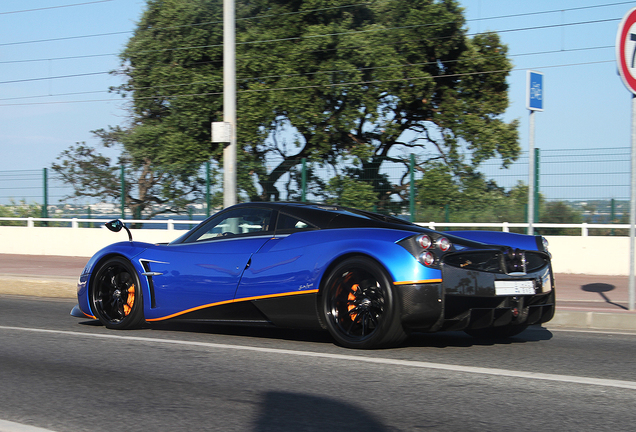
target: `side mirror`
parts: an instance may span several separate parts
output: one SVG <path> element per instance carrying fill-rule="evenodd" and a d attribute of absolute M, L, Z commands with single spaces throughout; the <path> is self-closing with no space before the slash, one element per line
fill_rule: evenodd
<path fill-rule="evenodd" d="M 132 235 L 130 231 L 121 220 L 117 219 L 105 223 L 106 228 L 110 231 L 113 232 L 119 232 L 123 229 L 125 229 L 128 235 L 130 241 L 132 242 Z"/>
<path fill-rule="evenodd" d="M 110 231 L 115 232 L 119 232 L 124 226 L 123 222 L 117 219 L 118 220 L 113 220 L 106 223 L 105 224 L 105 225 Z"/>

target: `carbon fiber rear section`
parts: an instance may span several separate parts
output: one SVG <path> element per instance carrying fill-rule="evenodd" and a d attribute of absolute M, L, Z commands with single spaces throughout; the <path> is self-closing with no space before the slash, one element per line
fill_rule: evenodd
<path fill-rule="evenodd" d="M 478 329 L 511 325 L 529 325 L 547 322 L 553 317 L 555 309 L 555 291 L 549 256 L 543 252 L 510 250 L 494 250 L 459 252 L 445 256 L 442 266 L 442 283 L 400 286 L 404 327 L 411 330 L 428 331 Z M 497 281 L 522 281 L 533 288 L 532 293 L 513 295 L 500 295 L 496 288 Z"/>

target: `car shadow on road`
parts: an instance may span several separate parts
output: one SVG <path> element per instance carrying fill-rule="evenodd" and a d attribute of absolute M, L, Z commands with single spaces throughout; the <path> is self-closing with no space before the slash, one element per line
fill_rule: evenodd
<path fill-rule="evenodd" d="M 625 306 L 612 301 L 605 293 L 606 293 L 615 289 L 615 285 L 603 283 L 592 283 L 590 284 L 582 285 L 581 288 L 583 291 L 588 292 L 598 293 L 606 303 L 613 305 L 625 310 L 629 309 Z"/>
<path fill-rule="evenodd" d="M 474 346 L 506 345 L 519 344 L 543 341 L 552 339 L 553 335 L 548 329 L 540 326 L 532 326 L 518 335 L 507 338 L 476 338 L 467 334 L 462 331 L 455 331 L 432 333 L 412 333 L 403 346 L 418 347 L 434 347 L 438 348 L 453 347 L 466 348 Z"/>
<path fill-rule="evenodd" d="M 265 339 L 275 339 L 306 342 L 325 343 L 329 343 L 333 344 L 333 340 L 327 332 L 319 330 L 295 329 L 269 327 L 247 326 L 236 325 L 173 321 L 164 323 L 154 323 L 148 326 L 149 329 L 168 331 L 208 334 L 215 334 L 231 336 L 241 336 Z"/>
<path fill-rule="evenodd" d="M 168 322 L 166 323 L 154 323 L 147 328 L 154 330 L 235 336 L 241 336 L 262 339 L 272 339 L 335 345 L 334 341 L 327 331 L 315 330 L 268 327 L 256 327 L 188 322 Z M 414 347 L 462 347 L 515 344 L 550 340 L 554 335 L 547 329 L 538 325 L 530 327 L 519 335 L 510 338 L 490 339 L 475 338 L 461 331 L 430 333 L 413 333 L 399 346 L 403 348 Z"/>
<path fill-rule="evenodd" d="M 156 330 L 161 331 L 248 337 L 266 340 L 281 340 L 322 344 L 336 345 L 333 339 L 327 331 L 321 330 L 295 329 L 271 327 L 260 327 L 179 321 L 147 324 L 144 328 L 150 331 Z M 502 345 L 518 344 L 550 340 L 554 335 L 546 328 L 536 325 L 513 337 L 494 339 L 475 338 L 461 331 L 451 331 L 432 333 L 413 333 L 398 347 L 384 348 L 432 347 L 436 348 Z M 101 326 L 98 320 L 78 322 L 82 325 L 93 326 Z"/>

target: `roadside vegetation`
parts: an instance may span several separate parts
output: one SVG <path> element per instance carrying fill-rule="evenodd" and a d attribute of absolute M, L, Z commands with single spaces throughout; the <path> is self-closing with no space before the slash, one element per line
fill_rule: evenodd
<path fill-rule="evenodd" d="M 301 160 L 327 167 L 347 162 L 349 168 L 332 180 L 308 173 L 308 187 L 326 201 L 370 203 L 379 211 L 400 213 L 408 196 L 409 176 L 393 185 L 382 171 L 387 162 L 409 165 L 409 154 L 416 154 L 417 169 L 424 174 L 423 183 L 431 184 L 442 194 L 447 184 L 434 185 L 439 171 L 463 194 L 481 180 L 474 174 L 482 162 L 497 157 L 504 167 L 516 160 L 520 151 L 516 121 L 507 122 L 501 117 L 508 105 L 507 77 L 512 65 L 497 33 L 469 34 L 460 5 L 454 0 L 381 1 L 352 4 L 346 0 L 236 0 L 238 143 L 238 184 L 242 201 L 265 201 L 298 196 L 297 183 L 285 179 L 297 178 Z M 104 157 L 96 147 L 80 142 L 62 153 L 52 168 L 74 188 L 74 197 L 98 197 L 111 200 L 120 199 L 119 177 L 125 178 L 125 206 L 135 215 L 151 217 L 155 211 L 182 213 L 189 203 L 201 200 L 206 185 L 200 170 L 208 162 L 220 167 L 223 145 L 210 142 L 210 122 L 222 120 L 222 0 L 148 0 L 144 14 L 120 56 L 121 66 L 112 73 L 122 76 L 126 83 L 112 90 L 130 102 L 124 122 L 93 131 L 104 146 L 120 149 L 118 161 Z"/>
<path fill-rule="evenodd" d="M 28 204 L 24 201 L 17 202 L 12 200 L 9 205 L 0 205 L 0 218 L 30 218 L 28 217 L 38 218 L 42 218 L 42 206 L 35 204 Z M 25 226 L 25 223 L 21 221 L 0 221 L 0 226 Z M 43 223 L 37 223 L 41 225 Z"/>
<path fill-rule="evenodd" d="M 470 33 L 457 0 L 393 0 L 358 3 L 345 0 L 236 0 L 236 52 L 238 128 L 238 184 L 240 201 L 301 200 L 301 164 L 305 161 L 306 192 L 313 200 L 394 214 L 409 212 L 411 154 L 415 154 L 415 220 L 449 222 L 525 222 L 527 218 L 527 186 L 520 183 L 507 191 L 479 172 L 480 163 L 495 159 L 505 169 L 520 156 L 518 121 L 505 122 L 502 115 L 509 106 L 507 76 L 513 66 L 497 33 Z M 223 0 L 149 0 L 133 35 L 120 54 L 121 66 L 112 72 L 124 78 L 124 85 L 109 89 L 128 101 L 123 123 L 92 131 L 103 147 L 119 149 L 119 156 L 112 160 L 88 143 L 78 143 L 60 154 L 52 168 L 74 191 L 70 198 L 87 197 L 120 205 L 123 190 L 125 208 L 137 219 L 151 218 L 163 213 L 186 213 L 193 203 L 201 203 L 209 190 L 219 191 L 223 144 L 211 143 L 210 124 L 223 118 Z M 541 198 L 539 223 L 581 223 L 590 215 L 563 202 L 544 202 Z M 388 163 L 402 165 L 405 173 L 399 181 L 390 180 L 385 168 Z M 219 192 L 211 192 L 212 207 L 223 201 Z M 545 233 L 578 235 L 576 228 Z M 24 212 L 8 206 L 3 212 Z"/>

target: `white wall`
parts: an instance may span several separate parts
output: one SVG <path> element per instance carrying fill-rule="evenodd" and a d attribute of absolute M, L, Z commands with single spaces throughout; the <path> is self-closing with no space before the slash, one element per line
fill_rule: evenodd
<path fill-rule="evenodd" d="M 597 275 L 616 275 L 629 276 L 629 237 L 607 236 L 545 236 L 550 245 L 549 249 L 552 255 L 553 270 L 558 273 L 567 273 Z"/>
<path fill-rule="evenodd" d="M 73 256 L 89 257 L 102 248 L 116 242 L 129 240 L 127 234 L 124 230 L 118 233 L 111 232 L 104 228 L 29 227 L 18 227 L 9 226 L 0 228 L 0 253 L 9 254 L 48 255 Z M 138 241 L 153 243 L 170 242 L 186 232 L 178 230 L 143 229 L 145 230 L 131 230 L 134 239 Z"/>
<path fill-rule="evenodd" d="M 104 228 L 19 227 L 0 227 L 0 254 L 52 255 L 89 257 L 99 250 L 111 243 L 128 240 L 126 232 L 113 233 Z M 557 236 L 547 236 L 553 258 L 553 270 L 558 273 L 566 273 L 600 275 L 629 275 L 629 237 Z M 152 243 L 170 242 L 185 232 L 180 230 L 143 229 L 145 230 L 132 230 L 134 240 Z"/>

